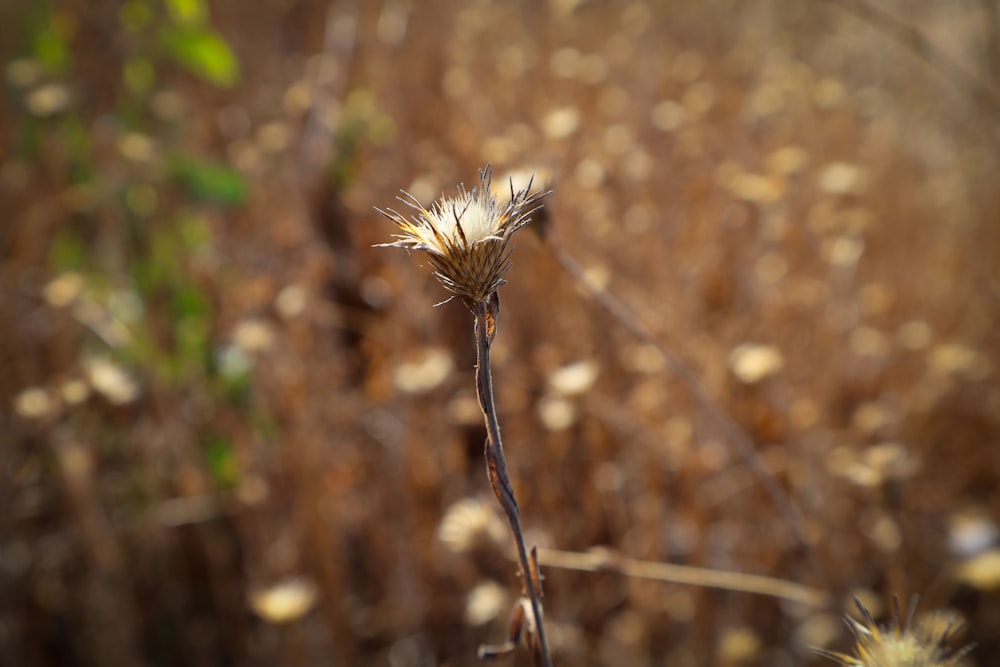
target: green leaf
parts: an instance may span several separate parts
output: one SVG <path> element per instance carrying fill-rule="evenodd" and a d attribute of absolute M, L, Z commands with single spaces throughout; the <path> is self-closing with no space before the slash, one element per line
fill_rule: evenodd
<path fill-rule="evenodd" d="M 207 8 L 203 0 L 165 0 L 168 13 L 175 24 L 181 26 L 201 26 L 205 24 L 207 18 L 208 12 Z"/>
<path fill-rule="evenodd" d="M 247 195 L 247 185 L 240 174 L 226 165 L 192 158 L 179 158 L 173 163 L 172 174 L 188 191 L 196 200 L 233 206 L 243 204 Z"/>
<path fill-rule="evenodd" d="M 69 67 L 70 58 L 67 31 L 65 23 L 56 16 L 49 16 L 45 22 L 39 27 L 34 40 L 34 51 L 36 56 L 49 72 L 57 75 L 65 73 Z"/>
<path fill-rule="evenodd" d="M 221 35 L 207 28 L 205 29 L 178 29 L 165 31 L 164 40 L 167 52 L 179 65 L 195 75 L 215 85 L 222 87 L 231 87 L 238 82 L 240 74 L 239 64 L 229 45 Z"/>
<path fill-rule="evenodd" d="M 86 252 L 83 244 L 78 234 L 71 228 L 64 227 L 56 234 L 49 251 L 49 261 L 53 268 L 59 271 L 78 270 L 83 269 Z"/>
<path fill-rule="evenodd" d="M 210 474 L 214 481 L 221 486 L 226 487 L 234 486 L 238 479 L 239 471 L 232 443 L 229 439 L 224 436 L 217 435 L 209 438 L 205 444 L 204 451 Z"/>
<path fill-rule="evenodd" d="M 176 287 L 172 301 L 173 316 L 179 324 L 189 320 L 199 322 L 205 320 L 210 311 L 210 306 L 207 298 L 195 284 L 189 284 Z M 204 335 L 200 332 L 193 331 L 192 335 Z"/>
<path fill-rule="evenodd" d="M 191 215 L 181 218 L 178 222 L 179 233 L 185 247 L 187 251 L 196 252 L 205 252 L 211 250 L 212 244 L 212 237 L 210 229 L 204 219 L 195 215 Z"/>

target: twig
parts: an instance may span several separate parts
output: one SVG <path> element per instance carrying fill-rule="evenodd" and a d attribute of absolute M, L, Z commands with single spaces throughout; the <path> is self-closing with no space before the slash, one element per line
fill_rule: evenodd
<path fill-rule="evenodd" d="M 972 98 L 983 110 L 992 113 L 1000 112 L 1000 93 L 982 81 L 956 60 L 934 45 L 925 35 L 872 4 L 863 0 L 822 0 L 852 14 L 910 50 L 927 65 L 945 76 L 950 82 Z"/>
<path fill-rule="evenodd" d="M 519 516 L 519 509 L 509 479 L 495 407 L 490 359 L 490 347 L 496 333 L 496 317 L 500 301 L 495 293 L 490 301 L 470 304 L 475 316 L 475 334 L 477 354 L 476 378 L 478 396 L 485 420 L 488 435 L 485 447 L 485 456 L 490 484 L 507 518 L 516 546 L 522 583 L 530 602 L 538 644 L 536 656 L 544 667 L 552 667 L 542 614 L 540 578 L 530 561 Z"/>
<path fill-rule="evenodd" d="M 614 571 L 630 577 L 764 595 L 820 608 L 827 607 L 831 597 L 824 591 L 792 582 L 771 577 L 658 562 L 638 560 L 619 556 L 610 552 L 581 553 L 547 549 L 541 549 L 539 553 L 539 560 L 546 566 L 562 569 L 589 572 Z"/>

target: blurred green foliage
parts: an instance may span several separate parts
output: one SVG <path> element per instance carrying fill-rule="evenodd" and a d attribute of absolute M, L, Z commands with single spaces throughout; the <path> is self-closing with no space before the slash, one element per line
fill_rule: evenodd
<path fill-rule="evenodd" d="M 194 200 L 204 203 L 211 203 L 232 206 L 244 204 L 247 194 L 247 186 L 242 176 L 228 165 L 188 156 L 179 156 L 171 161 L 170 170 L 173 176 Z"/>
<path fill-rule="evenodd" d="M 208 18 L 208 10 L 205 4 L 202 0 L 165 0 L 165 4 L 169 14 L 174 23 L 181 26 L 196 27 L 200 27 L 204 26 Z"/>
<path fill-rule="evenodd" d="M 47 164 L 51 177 L 79 206 L 55 227 L 48 242 L 48 264 L 53 275 L 82 275 L 91 328 L 97 335 L 86 338 L 78 350 L 80 364 L 94 354 L 111 359 L 158 393 L 197 394 L 209 402 L 209 412 L 220 402 L 241 411 L 260 433 L 273 433 L 276 423 L 266 414 L 256 414 L 251 395 L 254 360 L 231 344 L 219 328 L 218 294 L 227 287 L 225 271 L 216 259 L 213 227 L 218 210 L 243 206 L 249 195 L 246 179 L 223 159 L 194 151 L 185 140 L 185 116 L 166 119 L 154 113 L 153 99 L 160 93 L 179 94 L 169 83 L 177 79 L 170 68 L 179 68 L 209 86 L 227 90 L 240 81 L 240 65 L 230 43 L 212 27 L 209 6 L 204 0 L 127 0 L 118 7 L 116 16 L 121 35 L 121 66 L 107 84 L 114 94 L 110 115 L 92 105 L 96 96 L 75 87 L 80 21 L 58 3 L 38 2 L 21 15 L 27 31 L 21 57 L 8 72 L 7 81 L 19 112 L 15 156 L 27 164 Z M 238 478 L 232 436 L 196 423 L 209 477 L 222 487 L 231 487 Z M 120 440 L 110 422 L 101 428 L 104 442 Z M 118 333 L 107 337 L 104 325 Z"/>
<path fill-rule="evenodd" d="M 208 8 L 202 0 L 166 0 L 165 4 L 171 24 L 162 30 L 161 39 L 166 51 L 178 65 L 204 80 L 221 87 L 231 87 L 238 82 L 240 74 L 239 64 L 228 42 L 208 25 Z"/>
<path fill-rule="evenodd" d="M 226 437 L 216 434 L 207 438 L 204 447 L 204 453 L 213 482 L 223 488 L 234 487 L 238 480 L 238 465 L 235 455 L 232 441 Z"/>
<path fill-rule="evenodd" d="M 231 87 L 238 82 L 240 74 L 239 65 L 227 42 L 214 31 L 200 28 L 187 28 L 178 26 L 164 31 L 162 40 L 166 49 L 176 63 L 192 73 L 213 84 L 224 87 Z"/>
<path fill-rule="evenodd" d="M 57 15 L 47 12 L 42 12 L 35 31 L 33 52 L 35 56 L 49 74 L 58 76 L 67 74 L 70 68 L 71 56 L 69 48 L 69 30 L 66 22 L 58 20 Z"/>

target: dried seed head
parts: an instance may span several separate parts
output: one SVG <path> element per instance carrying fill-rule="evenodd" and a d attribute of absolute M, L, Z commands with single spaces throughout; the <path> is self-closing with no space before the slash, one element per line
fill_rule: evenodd
<path fill-rule="evenodd" d="M 949 617 L 946 613 L 938 612 L 915 623 L 909 618 L 902 620 L 898 602 L 892 623 L 886 627 L 880 627 L 866 607 L 855 597 L 855 601 L 864 620 L 858 621 L 848 617 L 844 618 L 855 637 L 855 657 L 819 649 L 818 653 L 843 665 L 851 667 L 962 667 L 968 663 L 963 659 L 972 647 L 954 649 L 949 646 L 961 628 L 961 620 Z M 916 604 L 915 600 L 911 604 L 910 617 Z"/>
<path fill-rule="evenodd" d="M 442 198 L 426 210 L 411 194 L 405 193 L 399 200 L 417 212 L 409 220 L 392 209 L 375 209 L 396 224 L 403 233 L 395 236 L 398 240 L 379 247 L 397 247 L 427 251 L 436 275 L 449 290 L 471 303 L 486 303 L 504 281 L 503 276 L 509 267 L 510 250 L 508 246 L 512 234 L 530 221 L 531 215 L 541 208 L 539 201 L 548 193 L 531 193 L 531 181 L 524 189 L 516 190 L 511 180 L 509 198 L 496 196 L 491 189 L 492 169 L 488 166 L 480 172 L 481 186 L 470 191 L 459 185 L 457 196 Z"/>

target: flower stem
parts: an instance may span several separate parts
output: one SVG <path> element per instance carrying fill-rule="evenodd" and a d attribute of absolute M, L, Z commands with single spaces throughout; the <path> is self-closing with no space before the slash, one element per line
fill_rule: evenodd
<path fill-rule="evenodd" d="M 529 598 L 537 639 L 536 656 L 544 667 L 553 667 L 543 624 L 540 583 L 540 577 L 530 561 L 520 521 L 518 505 L 509 479 L 494 402 L 490 356 L 490 347 L 496 331 L 496 315 L 500 305 L 495 294 L 492 301 L 472 303 L 471 307 L 475 316 L 475 332 L 477 355 L 476 375 L 478 396 L 488 432 L 485 448 L 485 456 L 490 484 L 507 518 L 516 546 L 523 585 Z"/>

